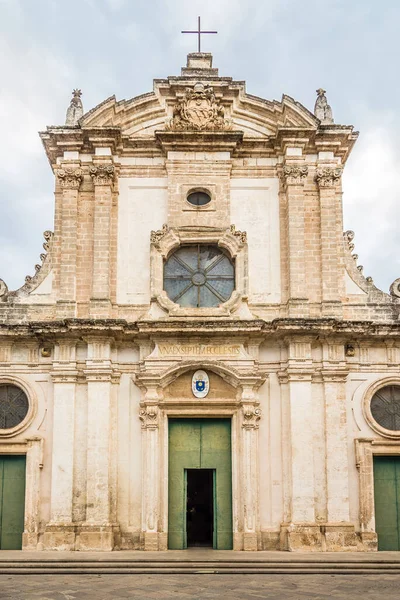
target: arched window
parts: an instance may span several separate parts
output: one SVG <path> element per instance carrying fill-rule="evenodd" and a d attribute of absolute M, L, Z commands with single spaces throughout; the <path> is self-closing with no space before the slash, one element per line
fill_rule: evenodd
<path fill-rule="evenodd" d="M 164 289 L 172 301 L 183 307 L 216 307 L 229 299 L 235 287 L 235 278 L 234 265 L 231 259 L 225 251 L 217 246 L 197 244 L 198 245 L 183 246 L 174 252 L 166 261 L 164 267 Z"/>
<path fill-rule="evenodd" d="M 8 384 L 2 384 L 0 387 L 0 429 L 11 429 L 22 423 L 28 413 L 29 407 L 29 401 L 24 391 L 20 388 L 14 385 Z"/>

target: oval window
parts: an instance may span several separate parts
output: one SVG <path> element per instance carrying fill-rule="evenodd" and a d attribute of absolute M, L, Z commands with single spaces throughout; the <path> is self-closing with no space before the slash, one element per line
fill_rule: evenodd
<path fill-rule="evenodd" d="M 201 191 L 195 191 L 190 193 L 187 197 L 187 201 L 194 206 L 203 206 L 207 204 L 211 201 L 211 198 L 209 194 L 205 192 Z"/>
<path fill-rule="evenodd" d="M 391 385 L 379 389 L 373 396 L 370 404 L 370 408 L 372 416 L 379 425 L 387 430 L 396 431 L 400 431 L 400 386 L 396 385 Z"/>
<path fill-rule="evenodd" d="M 29 409 L 29 404 L 28 399 L 24 391 L 15 385 L 6 384 L 8 385 L 0 385 L 0 429 L 12 429 L 21 423 L 25 418 Z"/>

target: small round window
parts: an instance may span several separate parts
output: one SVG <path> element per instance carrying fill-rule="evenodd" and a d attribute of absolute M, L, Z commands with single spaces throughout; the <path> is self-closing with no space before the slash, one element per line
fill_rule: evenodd
<path fill-rule="evenodd" d="M 28 413 L 29 407 L 29 401 L 24 391 L 20 388 L 16 386 L 8 384 L 4 385 L 0 385 L 0 429 L 11 429 L 22 423 Z"/>
<path fill-rule="evenodd" d="M 373 419 L 382 427 L 388 430 L 395 431 L 400 431 L 400 386 L 396 385 L 389 385 L 378 390 L 373 396 L 370 403 L 370 409 Z"/>
<path fill-rule="evenodd" d="M 193 191 L 187 196 L 187 200 L 191 205 L 196 206 L 203 206 L 208 204 L 211 200 L 211 198 L 209 194 L 203 191 Z"/>

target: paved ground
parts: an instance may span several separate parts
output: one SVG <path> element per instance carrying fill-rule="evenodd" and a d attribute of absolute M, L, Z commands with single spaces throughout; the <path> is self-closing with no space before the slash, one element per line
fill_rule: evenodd
<path fill-rule="evenodd" d="M 287 600 L 353 600 L 360 597 L 364 600 L 400 600 L 400 575 L 228 575 L 207 575 L 89 575 L 85 576 L 71 575 L 33 575 L 25 576 L 5 575 L 0 577 L 0 600 L 110 600 L 119 599 L 150 600 L 154 599 L 167 600 L 212 600 L 216 599 L 231 600 L 258 600 L 262 599 Z"/>

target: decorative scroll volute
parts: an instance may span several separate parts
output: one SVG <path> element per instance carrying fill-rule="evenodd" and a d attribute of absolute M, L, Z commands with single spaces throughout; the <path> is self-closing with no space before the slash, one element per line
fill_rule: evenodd
<path fill-rule="evenodd" d="M 158 428 L 159 424 L 159 410 L 157 406 L 147 406 L 142 408 L 139 413 L 139 417 L 142 423 L 142 429 L 154 429 Z"/>
<path fill-rule="evenodd" d="M 224 109 L 216 98 L 212 87 L 206 86 L 200 82 L 196 82 L 193 88 L 186 88 L 184 97 L 177 102 L 174 107 L 172 120 L 166 126 L 167 131 L 215 131 L 232 130 L 232 123 L 225 118 Z"/>
<path fill-rule="evenodd" d="M 261 417 L 261 409 L 252 405 L 244 405 L 242 409 L 242 414 L 243 418 L 242 427 L 246 429 L 258 429 L 259 425 L 259 421 Z"/>
<path fill-rule="evenodd" d="M 67 167 L 67 168 L 58 169 L 56 173 L 57 175 L 58 181 L 61 187 L 67 189 L 79 189 L 81 182 L 83 178 L 83 171 L 79 168 L 71 168 Z"/>

